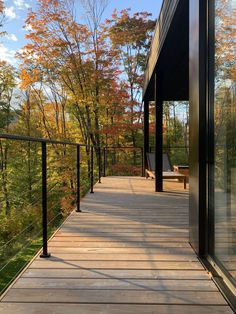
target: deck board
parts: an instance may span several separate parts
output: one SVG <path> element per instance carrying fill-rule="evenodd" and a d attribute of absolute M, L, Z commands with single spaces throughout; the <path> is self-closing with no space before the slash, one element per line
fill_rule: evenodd
<path fill-rule="evenodd" d="M 191 248 L 188 242 L 188 192 L 184 190 L 182 184 L 172 181 L 165 181 L 166 193 L 154 193 L 154 181 L 136 177 L 107 177 L 102 180 L 103 184 L 97 184 L 95 188 L 95 194 L 88 194 L 83 200 L 81 206 L 83 213 L 73 213 L 49 242 L 49 250 L 52 258 L 46 259 L 36 258 L 7 291 L 0 302 L 0 312 L 8 314 L 15 313 L 100 313 L 110 314 L 125 313 L 181 313 L 232 314 L 232 311 Z"/>
<path fill-rule="evenodd" d="M 36 269 L 32 268 L 27 270 L 26 270 L 22 276 L 22 278 L 48 278 L 46 279 L 55 278 L 60 278 L 58 279 L 67 278 L 73 278 L 71 279 L 80 278 L 105 278 L 136 279 L 151 279 L 182 280 L 209 280 L 209 275 L 203 270 L 165 270 L 144 270 L 140 271 L 140 269 L 102 269 L 103 270 L 95 269 Z"/>
<path fill-rule="evenodd" d="M 199 262 L 187 261 L 144 261 L 84 261 L 78 261 L 64 260 L 66 261 L 52 260 L 48 261 L 36 260 L 30 267 L 31 269 L 35 268 L 42 269 L 48 268 L 53 269 L 57 268 L 58 269 L 76 269 L 80 268 L 107 269 L 133 269 L 140 270 L 147 269 L 156 270 L 160 269 L 179 270 L 203 270 L 202 266 Z"/>
<path fill-rule="evenodd" d="M 69 314 L 83 314 L 87 313 L 92 314 L 96 314 L 100 313 L 105 314 L 130 314 L 137 313 L 154 314 L 158 313 L 165 314 L 177 314 L 175 313 L 187 314 L 191 313 L 192 314 L 232 314 L 231 310 L 228 306 L 192 305 L 173 305 L 169 304 L 153 305 L 146 304 L 144 305 L 122 304 L 78 304 L 68 304 L 46 303 L 48 304 L 40 303 L 32 303 L 3 303 L 1 306 L 3 313 L 15 313 L 19 314 L 32 313 L 46 313 Z"/>

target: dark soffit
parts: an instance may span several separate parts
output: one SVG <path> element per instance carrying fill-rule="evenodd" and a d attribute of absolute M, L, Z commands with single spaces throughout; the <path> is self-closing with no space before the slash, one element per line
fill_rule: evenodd
<path fill-rule="evenodd" d="M 148 83 L 146 82 L 143 95 L 149 100 L 154 100 L 154 88 L 155 81 L 154 77 L 157 72 L 157 79 L 162 78 L 161 89 L 162 87 L 162 96 L 163 100 L 188 100 L 189 96 L 189 0 L 180 0 L 177 5 L 164 41 L 161 50 L 155 52 L 159 55 L 156 61 L 155 67 Z"/>

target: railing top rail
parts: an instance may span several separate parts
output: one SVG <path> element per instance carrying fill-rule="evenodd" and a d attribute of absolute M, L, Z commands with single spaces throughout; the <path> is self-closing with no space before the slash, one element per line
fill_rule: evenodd
<path fill-rule="evenodd" d="M 34 142 L 43 143 L 55 144 L 66 145 L 79 146 L 89 146 L 87 145 L 78 143 L 67 141 L 63 141 L 53 140 L 41 138 L 36 138 L 28 136 L 19 135 L 9 134 L 0 133 L 0 138 L 3 139 L 15 140 L 22 141 Z"/>

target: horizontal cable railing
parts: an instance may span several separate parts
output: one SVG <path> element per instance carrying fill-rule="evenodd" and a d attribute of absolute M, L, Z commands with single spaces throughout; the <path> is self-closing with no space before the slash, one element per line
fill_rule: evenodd
<path fill-rule="evenodd" d="M 0 194 L 0 220 L 1 224 L 0 237 L 0 293 L 4 291 L 40 248 L 42 248 L 41 258 L 50 257 L 48 250 L 48 238 L 75 207 L 76 212 L 81 212 L 80 205 L 81 195 L 85 195 L 89 188 L 92 194 L 95 180 L 101 182 L 101 154 L 98 159 L 94 152 L 95 147 L 88 145 L 66 141 L 61 141 L 17 135 L 5 134 L 0 134 L 1 153 L 0 158 L 0 179 L 2 183 Z"/>
<path fill-rule="evenodd" d="M 83 146 L 87 146 L 84 144 L 80 144 L 68 141 L 60 141 L 47 139 L 41 138 L 36 138 L 28 136 L 19 135 L 9 134 L 2 134 L 1 132 L 0 137 L 1 139 L 5 139 L 22 141 L 31 142 L 43 143 L 54 144 L 62 145 Z"/>

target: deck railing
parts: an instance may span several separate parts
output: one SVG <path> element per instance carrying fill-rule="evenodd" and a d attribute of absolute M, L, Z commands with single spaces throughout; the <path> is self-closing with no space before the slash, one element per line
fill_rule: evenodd
<path fill-rule="evenodd" d="M 76 207 L 76 212 L 81 212 L 80 206 L 81 190 L 84 195 L 89 189 L 92 194 L 95 179 L 101 182 L 101 154 L 98 159 L 94 157 L 94 146 L 66 141 L 61 141 L 17 135 L 5 134 L 0 134 L 1 153 L 0 158 L 1 169 L 0 173 L 2 182 L 0 198 L 0 208 L 1 222 L 5 222 L 6 226 L 2 225 L 0 241 L 0 277 L 5 277 L 6 271 L 14 261 L 14 265 L 10 268 L 17 268 L 16 266 L 18 257 L 21 252 L 32 247 L 42 247 L 42 252 L 40 257 L 45 258 L 49 257 L 48 246 L 48 237 L 62 222 L 65 217 Z M 33 174 L 29 177 L 24 173 L 27 169 L 28 153 L 30 157 L 29 164 L 31 166 L 30 170 Z M 67 189 L 66 172 L 71 178 L 71 186 Z M 86 157 L 86 161 L 83 157 L 83 175 L 81 178 L 81 155 Z M 6 289 L 0 279 L 0 291 Z M 30 189 L 27 185 L 30 180 Z M 25 181 L 21 177 L 25 177 Z M 63 205 L 63 200 L 66 206 Z M 86 164 L 88 167 L 86 171 Z"/>
<path fill-rule="evenodd" d="M 134 165 L 137 172 L 132 174 L 144 176 L 143 147 L 96 147 L 68 141 L 60 141 L 20 135 L 0 134 L 0 146 L 1 150 L 0 161 L 1 167 L 0 172 L 2 183 L 4 174 L 6 178 L 6 188 L 9 197 L 4 196 L 3 185 L 0 195 L 0 215 L 6 223 L 6 231 L 4 235 L 0 234 L 0 277 L 4 277 L 8 270 L 10 264 L 14 262 L 13 269 L 17 268 L 15 261 L 19 259 L 19 254 L 29 254 L 24 253 L 27 248 L 31 251 L 29 259 L 23 266 L 31 259 L 38 250 L 42 248 L 41 258 L 46 258 L 50 256 L 48 249 L 48 238 L 75 207 L 76 212 L 81 212 L 80 205 L 81 193 L 86 194 L 90 189 L 90 193 L 94 193 L 94 182 L 101 182 L 101 176 L 125 174 L 121 173 L 112 173 L 114 167 L 113 158 L 116 151 L 116 161 L 128 163 L 134 158 Z M 72 206 L 65 210 L 65 206 L 63 202 L 63 196 L 67 200 L 66 207 L 70 202 Z M 4 149 L 6 149 L 7 161 L 5 169 L 4 168 Z M 6 288 L 0 280 L 0 292 Z M 71 178 L 72 187 L 68 188 L 69 182 L 67 175 Z M 11 222 L 13 220 L 12 233 L 9 232 Z M 27 161 L 31 167 L 27 168 Z"/>
<path fill-rule="evenodd" d="M 81 196 L 86 194 L 90 189 L 90 193 L 94 193 L 94 182 L 101 182 L 101 177 L 108 175 L 137 175 L 144 176 L 144 152 L 143 147 L 116 146 L 96 147 L 73 142 L 51 140 L 18 135 L 0 134 L 0 146 L 1 150 L 0 161 L 1 167 L 0 175 L 3 183 L 3 176 L 7 174 L 6 185 L 10 197 L 5 198 L 3 184 L 0 195 L 0 217 L 6 225 L 5 229 L 0 235 L 0 278 L 5 276 L 4 270 L 9 268 L 9 264 L 18 259 L 19 254 L 23 254 L 28 247 L 31 252 L 30 259 L 42 247 L 42 252 L 40 256 L 45 259 L 51 255 L 48 249 L 48 238 L 69 214 L 73 209 L 81 213 L 80 204 Z M 7 165 L 4 170 L 3 149 L 7 148 Z M 28 176 L 27 160 L 29 152 L 31 167 L 29 173 L 33 175 Z M 9 202 L 9 209 L 7 215 L 7 202 Z M 0 293 L 2 283 L 0 279 Z M 15 264 L 11 267 L 16 269 Z M 27 185 L 30 180 L 30 186 Z M 37 242 L 37 248 L 34 247 Z"/>
<path fill-rule="evenodd" d="M 50 139 L 35 138 L 27 136 L 16 135 L 4 134 L 0 134 L 0 139 L 3 140 L 18 141 L 30 143 L 34 142 L 41 145 L 41 176 L 42 184 L 41 195 L 42 217 L 42 239 L 43 244 L 41 258 L 50 257 L 47 244 L 48 236 L 47 228 L 48 230 L 48 191 L 48 174 L 48 170 L 47 145 L 60 145 L 64 147 L 68 146 L 76 148 L 76 211 L 81 212 L 80 208 L 80 204 L 81 192 L 80 194 L 81 186 L 80 174 L 81 152 L 81 147 L 87 147 L 90 151 L 90 190 L 93 194 L 94 176 L 94 150 L 93 146 L 87 146 L 82 144 L 66 141 L 48 140 Z M 101 164 L 98 165 L 99 171 L 99 182 L 101 182 Z"/>

